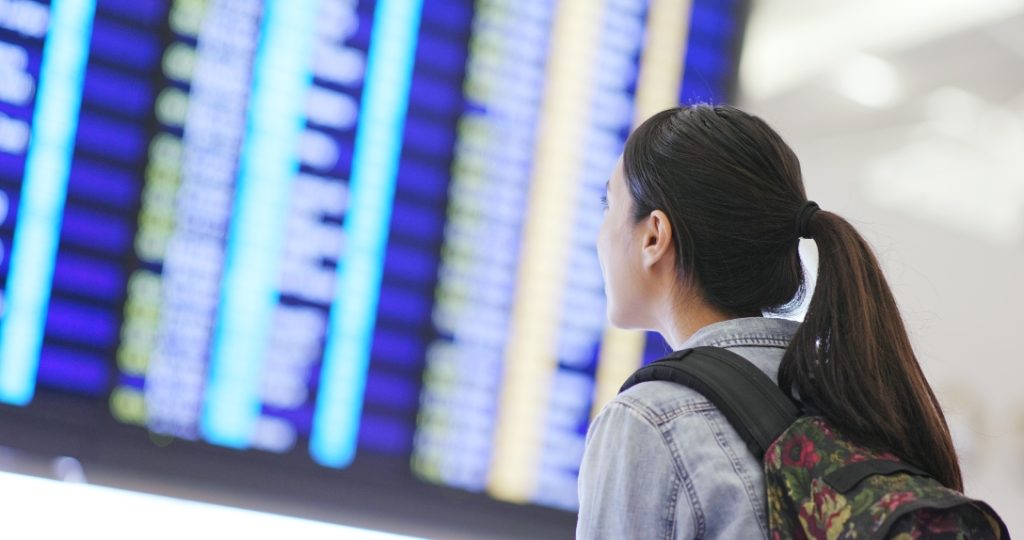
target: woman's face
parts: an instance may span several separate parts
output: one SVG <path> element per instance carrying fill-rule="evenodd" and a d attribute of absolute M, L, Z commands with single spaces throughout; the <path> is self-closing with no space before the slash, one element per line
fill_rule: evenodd
<path fill-rule="evenodd" d="M 608 182 L 604 215 L 597 241 L 597 249 L 604 282 L 608 318 L 613 325 L 622 328 L 635 328 L 645 326 L 643 307 L 648 303 L 643 299 L 645 287 L 642 269 L 640 243 L 641 225 L 634 220 L 632 200 L 627 187 L 620 158 Z"/>

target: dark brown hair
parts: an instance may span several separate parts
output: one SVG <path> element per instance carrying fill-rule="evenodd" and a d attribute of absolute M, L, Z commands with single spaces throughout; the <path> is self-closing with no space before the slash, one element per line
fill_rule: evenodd
<path fill-rule="evenodd" d="M 630 136 L 624 149 L 623 166 L 637 221 L 658 209 L 667 214 L 673 230 L 680 279 L 694 287 L 710 305 L 732 316 L 755 316 L 786 311 L 804 300 L 806 288 L 798 250 L 797 215 L 807 200 L 798 159 L 778 134 L 759 118 L 732 107 L 699 105 L 665 110 L 644 122 Z M 958 461 L 940 405 L 922 373 L 891 290 L 869 245 L 844 218 L 822 209 L 810 218 L 806 231 L 819 247 L 818 279 L 805 318 L 784 355 L 779 373 L 780 388 L 791 393 L 793 388 L 837 427 L 862 444 L 889 451 L 926 471 L 948 487 L 962 491 L 962 479 Z"/>

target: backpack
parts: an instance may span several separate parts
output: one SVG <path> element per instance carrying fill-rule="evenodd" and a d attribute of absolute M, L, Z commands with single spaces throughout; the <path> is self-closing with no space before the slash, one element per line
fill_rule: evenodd
<path fill-rule="evenodd" d="M 769 528 L 772 540 L 793 539 L 861 539 L 890 538 L 1009 539 L 1008 529 L 991 507 L 951 489 L 888 452 L 869 449 L 850 440 L 820 416 L 805 414 L 767 375 L 739 355 L 718 347 L 700 347 L 680 351 L 639 369 L 624 384 L 619 392 L 645 381 L 658 380 L 677 382 L 702 394 L 722 412 L 756 458 L 763 460 Z"/>

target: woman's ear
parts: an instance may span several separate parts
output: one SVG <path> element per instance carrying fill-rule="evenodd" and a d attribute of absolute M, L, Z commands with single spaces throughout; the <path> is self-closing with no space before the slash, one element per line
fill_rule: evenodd
<path fill-rule="evenodd" d="M 642 228 L 641 235 L 642 262 L 645 269 L 651 269 L 661 261 L 671 261 L 674 243 L 672 226 L 666 214 L 660 210 L 655 210 L 640 224 Z"/>

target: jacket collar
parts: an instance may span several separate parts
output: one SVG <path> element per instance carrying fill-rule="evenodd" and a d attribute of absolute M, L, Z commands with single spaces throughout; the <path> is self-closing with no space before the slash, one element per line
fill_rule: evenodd
<path fill-rule="evenodd" d="M 681 346 L 680 350 L 703 346 L 727 347 L 744 346 L 770 346 L 787 347 L 801 323 L 797 321 L 779 318 L 759 317 L 747 317 L 727 320 L 707 325 L 696 332 Z"/>

